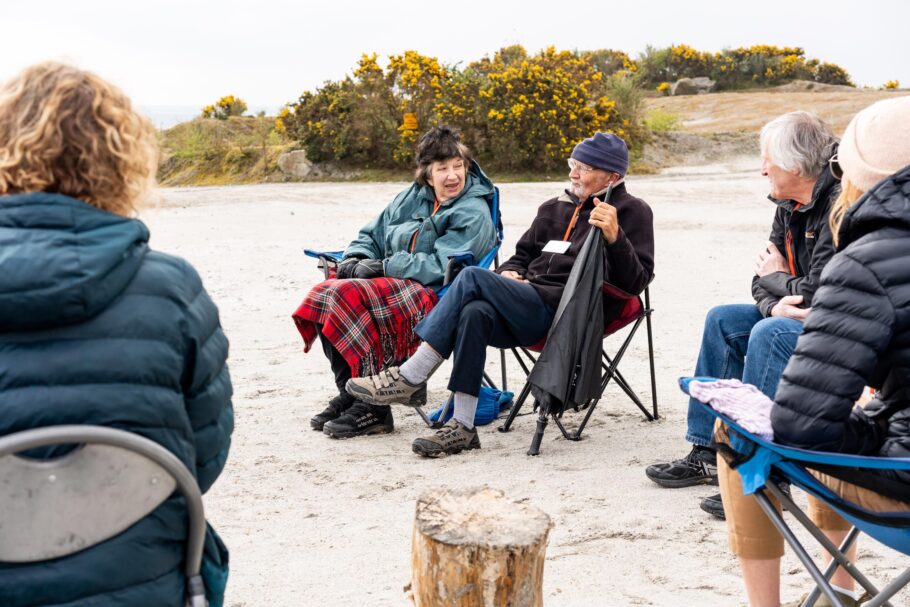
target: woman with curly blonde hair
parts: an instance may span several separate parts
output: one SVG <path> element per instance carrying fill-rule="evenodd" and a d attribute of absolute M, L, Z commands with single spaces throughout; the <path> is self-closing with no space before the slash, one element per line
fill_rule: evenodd
<path fill-rule="evenodd" d="M 0 436 L 31 428 L 61 424 L 91 424 L 115 427 L 150 438 L 173 452 L 196 476 L 203 492 L 212 485 L 226 462 L 233 422 L 230 379 L 226 365 L 228 343 L 220 327 L 217 310 L 193 268 L 184 260 L 150 250 L 146 225 L 132 217 L 152 190 L 157 161 L 156 133 L 148 120 L 137 114 L 123 92 L 92 73 L 57 63 L 42 63 L 28 68 L 0 88 L 0 432 Z M 183 605 L 186 513 L 182 498 L 171 497 L 146 516 L 113 538 L 82 551 L 47 562 L 13 564 L 0 562 L 0 596 L 5 607 L 32 605 Z M 211 527 L 206 539 L 203 573 L 210 605 L 221 605 L 227 573 L 227 551 Z"/>

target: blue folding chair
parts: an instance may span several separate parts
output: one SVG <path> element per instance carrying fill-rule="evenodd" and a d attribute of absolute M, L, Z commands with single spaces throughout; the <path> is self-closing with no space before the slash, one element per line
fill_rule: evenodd
<path fill-rule="evenodd" d="M 817 585 L 803 603 L 803 607 L 812 607 L 823 592 L 834 607 L 844 607 L 828 581 L 840 564 L 872 598 L 863 603 L 864 607 L 891 606 L 889 600 L 910 582 L 910 567 L 879 591 L 845 554 L 861 532 L 902 554 L 910 555 L 910 512 L 879 513 L 870 511 L 840 497 L 809 473 L 807 469 L 819 469 L 827 474 L 834 468 L 869 470 L 910 470 L 910 458 L 883 458 L 814 451 L 782 446 L 758 437 L 706 404 L 701 403 L 711 414 L 726 423 L 732 449 L 743 458 L 735 467 L 741 477 L 744 494 L 753 496 L 811 575 Z M 853 526 L 841 546 L 835 546 L 773 481 L 786 480 L 824 502 Z M 832 557 L 832 561 L 822 573 L 769 499 L 768 493 L 772 494 L 822 546 Z M 686 377 L 679 380 L 681 389 L 688 394 L 691 380 L 714 382 L 714 378 Z"/>
<path fill-rule="evenodd" d="M 494 185 L 492 197 L 486 198 L 495 227 L 495 239 L 492 248 L 478 260 L 471 251 L 460 251 L 449 254 L 442 287 L 436 290 L 437 296 L 441 298 L 462 269 L 473 266 L 483 268 L 498 267 L 499 261 L 498 254 L 505 235 L 499 203 L 499 188 Z M 319 251 L 311 249 L 304 249 L 304 254 L 318 260 L 317 267 L 323 271 L 325 279 L 331 278 L 331 272 L 343 258 L 344 250 L 328 251 Z M 414 407 L 425 423 L 432 428 L 437 428 L 442 426 L 453 403 L 453 395 L 451 394 L 440 410 L 429 414 L 420 407 Z M 506 391 L 505 351 L 500 351 L 502 375 L 502 390 Z M 483 376 L 484 384 L 493 389 L 497 389 L 495 384 L 485 371 Z"/>

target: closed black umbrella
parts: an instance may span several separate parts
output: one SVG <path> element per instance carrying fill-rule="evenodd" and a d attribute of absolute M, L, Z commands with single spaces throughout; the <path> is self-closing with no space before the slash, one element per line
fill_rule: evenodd
<path fill-rule="evenodd" d="M 541 408 L 542 417 L 546 412 L 559 413 L 568 407 L 580 406 L 599 395 L 601 376 L 601 355 L 604 326 L 602 289 L 604 273 L 603 240 L 600 230 L 592 226 L 572 269 L 548 334 L 546 343 L 529 377 L 532 393 Z M 608 201 L 612 193 L 612 184 L 603 198 Z"/>

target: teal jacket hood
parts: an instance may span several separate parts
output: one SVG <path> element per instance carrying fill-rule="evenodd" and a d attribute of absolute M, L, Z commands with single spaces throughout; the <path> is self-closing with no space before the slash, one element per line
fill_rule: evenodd
<path fill-rule="evenodd" d="M 494 195 L 494 186 L 476 163 L 472 162 L 466 178 L 465 186 L 458 196 L 441 204 L 437 211 L 433 213 L 435 196 L 432 187 L 415 183 L 401 193 L 375 218 L 361 229 L 356 239 L 346 248 L 345 257 L 356 256 L 384 260 L 385 276 L 414 280 L 426 286 L 438 287 L 442 285 L 449 256 L 458 253 L 471 252 L 476 260 L 491 250 L 497 240 L 490 205 Z"/>
<path fill-rule="evenodd" d="M 148 250 L 149 231 L 141 221 L 117 216 L 70 197 L 59 194 L 40 192 L 0 197 L 0 331 L 20 331 L 48 328 L 80 322 L 97 314 L 122 293 L 137 272 Z"/>

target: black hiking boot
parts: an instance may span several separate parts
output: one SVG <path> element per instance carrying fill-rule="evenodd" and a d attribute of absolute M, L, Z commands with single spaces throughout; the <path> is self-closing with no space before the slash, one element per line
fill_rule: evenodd
<path fill-rule="evenodd" d="M 356 401 L 346 412 L 336 419 L 325 423 L 323 432 L 333 438 L 349 438 L 363 435 L 391 433 L 394 429 L 391 407 L 387 406 L 374 406 L 360 401 Z"/>
<path fill-rule="evenodd" d="M 310 420 L 311 429 L 318 431 L 322 431 L 325 423 L 334 420 L 338 418 L 353 405 L 356 399 L 343 391 L 330 400 L 326 408 L 320 413 L 314 416 Z"/>
<path fill-rule="evenodd" d="M 705 498 L 700 502 L 700 508 L 704 511 L 721 520 L 725 520 L 725 513 L 723 504 L 721 494 L 715 494 L 717 495 L 712 495 Z"/>
<path fill-rule="evenodd" d="M 704 511 L 721 520 L 725 520 L 725 513 L 723 504 L 721 494 L 717 494 L 704 498 L 700 503 L 700 508 Z M 788 498 L 792 499 L 789 482 L 781 481 L 776 484 L 780 489 Z M 787 508 L 782 509 L 787 510 Z"/>
<path fill-rule="evenodd" d="M 654 482 L 664 487 L 671 488 L 680 488 L 704 484 L 717 485 L 716 451 L 706 447 L 694 446 L 685 458 L 668 463 L 653 464 L 646 469 L 646 475 Z"/>

